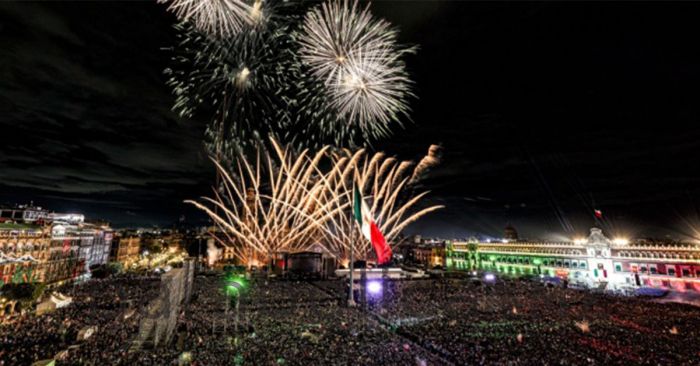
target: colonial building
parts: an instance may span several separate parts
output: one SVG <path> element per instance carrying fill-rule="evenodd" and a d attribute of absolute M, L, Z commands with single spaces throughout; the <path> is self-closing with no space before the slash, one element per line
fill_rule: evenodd
<path fill-rule="evenodd" d="M 0 222 L 9 222 L 33 224 L 42 222 L 43 221 L 49 221 L 51 213 L 41 207 L 37 207 L 32 204 L 28 205 L 19 205 L 8 207 L 4 206 L 0 207 Z"/>
<path fill-rule="evenodd" d="M 138 261 L 140 252 L 141 240 L 137 235 L 119 234 L 115 238 L 113 243 L 111 259 L 120 263 L 126 268 L 130 267 L 134 262 Z"/>
<path fill-rule="evenodd" d="M 55 282 L 75 279 L 89 271 L 90 267 L 107 263 L 113 239 L 113 231 L 108 227 L 79 222 L 72 223 L 66 222 L 57 222 L 52 225 L 51 232 L 51 241 L 48 260 L 46 266 L 46 282 Z"/>
<path fill-rule="evenodd" d="M 7 283 L 28 282 L 39 282 L 44 280 L 45 267 L 43 265 L 49 256 L 50 231 L 48 227 L 29 224 L 21 224 L 10 222 L 0 223 L 0 286 Z"/>
<path fill-rule="evenodd" d="M 0 206 L 0 279 L 1 283 L 16 282 L 41 282 L 52 283 L 73 279 L 85 273 L 93 265 L 104 264 L 108 261 L 113 233 L 109 226 L 85 223 L 83 214 L 65 213 L 54 213 L 32 205 L 19 205 L 9 208 Z"/>
<path fill-rule="evenodd" d="M 51 229 L 51 238 L 49 256 L 46 266 L 46 275 L 45 282 L 52 283 L 72 279 L 82 274 L 85 270 L 85 262 L 79 259 L 81 239 L 80 229 L 77 225 L 63 224 L 54 224 Z"/>
<path fill-rule="evenodd" d="M 438 267 L 441 268 L 445 268 L 446 262 L 445 263 L 446 256 L 445 249 L 446 247 L 444 242 L 429 242 L 427 243 L 417 244 L 412 247 L 413 255 L 413 260 L 417 263 L 422 265 L 429 269 Z"/>
<path fill-rule="evenodd" d="M 113 237 L 113 231 L 108 227 L 91 224 L 83 224 L 79 226 L 80 246 L 78 258 L 84 261 L 87 269 L 97 265 L 107 264 Z"/>
<path fill-rule="evenodd" d="M 601 229 L 592 228 L 588 238 L 571 242 L 532 242 L 522 241 L 482 242 L 475 241 L 455 242 L 448 245 L 446 262 L 448 269 L 467 270 L 488 270 L 515 275 L 536 275 L 555 276 L 570 282 L 591 287 L 623 288 L 648 287 L 666 288 L 681 291 L 700 291 L 700 247 L 692 244 L 660 244 L 639 242 L 631 243 L 624 240 L 611 240 L 604 236 Z"/>

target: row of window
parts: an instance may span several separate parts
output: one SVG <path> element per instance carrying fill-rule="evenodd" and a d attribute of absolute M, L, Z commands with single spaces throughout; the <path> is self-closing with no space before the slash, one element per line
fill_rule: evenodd
<path fill-rule="evenodd" d="M 4 252 L 7 253 L 17 251 L 34 251 L 34 250 L 38 251 L 48 249 L 48 246 L 44 245 L 42 245 L 44 246 L 27 244 L 28 245 L 22 245 L 14 246 L 10 245 L 6 246 L 0 246 L 0 252 Z"/>
<path fill-rule="evenodd" d="M 620 257 L 639 258 L 650 258 L 673 259 L 696 259 L 700 258 L 697 253 L 667 253 L 645 252 L 620 252 L 619 255 Z"/>
<path fill-rule="evenodd" d="M 482 256 L 481 261 L 488 261 L 514 264 L 539 265 L 549 267 L 574 268 L 585 269 L 587 268 L 587 264 L 585 260 L 573 260 L 557 258 L 558 259 L 546 258 L 537 258 L 521 257 L 499 256 L 494 257 L 492 256 Z"/>
<path fill-rule="evenodd" d="M 483 269 L 488 269 L 497 270 L 498 272 L 519 275 L 534 275 L 541 274 L 549 276 L 555 276 L 555 271 L 551 269 L 542 269 L 526 267 L 510 266 L 495 266 L 488 262 L 484 262 Z"/>
<path fill-rule="evenodd" d="M 614 267 L 616 272 L 633 272 L 635 267 L 640 274 L 659 275 L 663 275 L 674 276 L 681 275 L 678 277 L 688 277 L 692 278 L 697 276 L 698 272 L 694 274 L 690 267 L 681 267 L 680 273 L 677 272 L 675 266 L 667 265 L 665 267 L 665 271 L 658 269 L 656 264 L 647 264 L 631 265 L 631 269 L 627 271 L 623 271 L 622 263 L 618 262 L 614 262 Z"/>

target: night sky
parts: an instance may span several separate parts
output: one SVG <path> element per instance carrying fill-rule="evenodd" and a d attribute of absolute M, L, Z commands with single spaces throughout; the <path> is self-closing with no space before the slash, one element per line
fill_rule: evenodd
<path fill-rule="evenodd" d="M 555 239 L 585 234 L 593 222 L 593 208 L 604 211 L 603 227 L 610 235 L 699 237 L 700 168 L 695 160 L 700 152 L 700 54 L 697 37 L 700 33 L 700 4 L 604 3 L 501 3 L 382 1 L 372 4 L 373 12 L 401 28 L 401 42 L 419 45 L 419 52 L 406 60 L 417 86 L 411 123 L 374 147 L 407 159 L 419 160 L 433 142 L 444 146 L 444 162 L 425 179 L 423 187 L 432 191 L 429 200 L 449 206 L 410 228 L 409 232 L 460 238 L 476 234 L 499 237 L 509 222 L 524 236 Z M 214 175 L 201 143 L 204 124 L 180 119 L 170 110 L 173 100 L 162 71 L 169 63 L 169 54 L 162 49 L 174 45 L 173 17 L 154 2 L 87 2 L 28 4 L 2 2 L 0 10 L 0 203 L 32 202 L 59 211 L 80 211 L 91 217 L 108 219 L 116 226 L 172 225 L 184 214 L 187 222 L 202 223 L 204 217 L 181 201 L 208 194 Z"/>

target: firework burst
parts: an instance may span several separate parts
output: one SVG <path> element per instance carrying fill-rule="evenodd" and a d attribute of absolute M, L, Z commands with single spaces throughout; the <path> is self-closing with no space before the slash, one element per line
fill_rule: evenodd
<path fill-rule="evenodd" d="M 203 202 L 187 201 L 207 213 L 219 230 L 215 238 L 243 262 L 248 263 L 262 258 L 269 259 L 276 253 L 308 250 L 315 245 L 319 245 L 338 258 L 347 258 L 354 242 L 357 258 L 366 258 L 371 252 L 371 244 L 363 238 L 352 213 L 353 185 L 356 179 L 361 190 L 368 193 L 371 200 L 371 212 L 390 245 L 396 246 L 398 234 L 408 225 L 426 214 L 443 206 L 433 206 L 418 210 L 413 209 L 426 193 L 402 200 L 401 196 L 411 176 L 412 163 L 398 161 L 381 153 L 370 156 L 361 150 L 355 152 L 345 151 L 330 153 L 331 148 L 326 146 L 313 155 L 306 150 L 296 153 L 288 147 L 283 148 L 271 138 L 272 153 L 258 145 L 258 154 L 253 159 L 240 153 L 234 168 L 230 170 L 217 163 L 217 168 L 223 179 L 222 188 L 214 191 L 214 197 L 202 198 Z"/>
<path fill-rule="evenodd" d="M 275 140 L 271 140 L 273 153 L 261 148 L 256 157 L 252 159 L 240 155 L 232 172 L 215 161 L 218 170 L 223 178 L 223 189 L 214 191 L 214 197 L 201 199 L 208 205 L 194 201 L 187 201 L 207 213 L 218 228 L 218 235 L 213 235 L 220 243 L 231 250 L 235 257 L 248 264 L 262 258 L 269 259 L 276 253 L 301 251 L 316 243 L 327 222 L 338 214 L 335 210 L 342 210 L 344 206 L 338 206 L 335 201 L 329 200 L 327 182 L 317 177 L 321 170 L 320 166 L 326 155 L 326 148 L 314 154 L 310 154 L 306 151 L 296 154 L 288 148 L 282 148 Z"/>
<path fill-rule="evenodd" d="M 374 18 L 367 7 L 361 10 L 357 2 L 335 0 L 323 4 L 308 12 L 297 35 L 300 59 L 310 75 L 320 85 L 329 105 L 324 109 L 332 118 L 327 118 L 333 125 L 323 130 L 336 132 L 340 139 L 348 136 L 353 129 L 357 128 L 365 138 L 376 139 L 389 135 L 391 122 L 400 123 L 399 117 L 409 112 L 407 100 L 412 95 L 411 88 L 412 84 L 401 58 L 413 49 L 399 47 L 397 43 L 397 31 L 386 21 Z M 319 107 L 311 103 L 316 114 Z M 319 91 L 315 88 L 306 88 L 315 93 Z"/>
<path fill-rule="evenodd" d="M 203 34 L 187 24 L 180 24 L 175 27 L 179 32 L 180 41 L 173 59 L 173 67 L 165 70 L 176 98 L 173 109 L 186 118 L 202 118 L 210 122 L 207 128 L 207 146 L 210 154 L 219 158 L 223 156 L 235 156 L 233 150 L 250 145 L 252 141 L 259 141 L 260 137 L 284 132 L 290 120 L 287 107 L 290 103 L 287 90 L 292 84 L 293 74 L 288 71 L 296 58 L 290 51 L 291 38 L 287 27 L 283 25 L 263 29 L 247 30 L 234 36 L 223 39 Z"/>
<path fill-rule="evenodd" d="M 411 93 L 408 87 L 411 83 L 399 59 L 387 63 L 369 59 L 371 58 L 360 56 L 348 63 L 347 69 L 343 78 L 331 90 L 331 103 L 339 112 L 341 116 L 349 121 L 355 121 L 361 131 L 375 139 L 388 135 L 391 121 L 399 121 L 399 114 L 404 113 L 408 110 L 407 98 Z"/>
<path fill-rule="evenodd" d="M 169 4 L 167 9 L 175 14 L 182 21 L 191 23 L 200 31 L 207 34 L 223 37 L 228 37 L 236 35 L 248 27 L 254 27 L 263 23 L 267 16 L 267 9 L 264 4 L 263 0 L 252 0 L 248 1 L 242 0 L 158 0 L 159 3 Z"/>
<path fill-rule="evenodd" d="M 348 258 L 350 251 L 351 243 L 355 243 L 355 258 L 367 258 L 372 252 L 371 243 L 365 239 L 359 231 L 349 206 L 340 206 L 346 202 L 353 202 L 353 185 L 356 181 L 363 197 L 368 197 L 371 202 L 370 215 L 376 222 L 391 247 L 399 245 L 398 236 L 405 227 L 431 212 L 441 209 L 444 206 L 436 205 L 420 209 L 416 207 L 428 191 L 414 196 L 408 195 L 410 179 L 415 165 L 409 161 L 400 161 L 381 152 L 370 155 L 363 149 L 353 152 L 346 150 L 332 154 L 333 169 L 323 178 L 328 181 L 337 205 L 337 215 L 327 223 L 327 231 L 326 244 L 328 250 L 340 258 Z"/>

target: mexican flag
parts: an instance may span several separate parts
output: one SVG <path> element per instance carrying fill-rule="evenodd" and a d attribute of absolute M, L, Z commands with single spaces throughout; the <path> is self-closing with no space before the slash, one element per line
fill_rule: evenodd
<path fill-rule="evenodd" d="M 389 262 L 391 260 L 392 252 L 380 230 L 371 216 L 370 211 L 361 195 L 361 193 L 356 183 L 355 185 L 354 190 L 354 202 L 353 209 L 355 218 L 360 226 L 362 234 L 370 241 L 377 255 L 377 261 L 379 265 Z"/>

